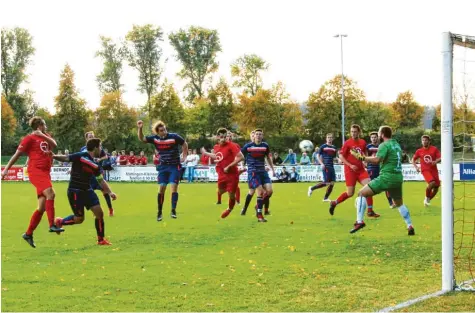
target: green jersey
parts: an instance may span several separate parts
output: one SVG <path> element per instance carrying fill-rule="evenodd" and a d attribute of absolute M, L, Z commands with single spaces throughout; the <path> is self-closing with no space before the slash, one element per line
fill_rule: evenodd
<path fill-rule="evenodd" d="M 376 156 L 381 159 L 380 168 L 380 175 L 387 174 L 402 174 L 402 168 L 401 164 L 402 154 L 402 150 L 398 142 L 394 138 L 386 141 L 379 145 L 378 150 Z"/>

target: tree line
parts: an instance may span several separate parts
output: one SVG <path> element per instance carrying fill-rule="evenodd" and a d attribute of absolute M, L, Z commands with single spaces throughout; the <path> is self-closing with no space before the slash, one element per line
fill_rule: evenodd
<path fill-rule="evenodd" d="M 34 91 L 20 88 L 28 80 L 27 69 L 35 52 L 32 35 L 24 28 L 1 29 L 1 81 L 3 88 L 1 97 L 2 141 L 2 155 L 13 153 L 21 137 L 28 132 L 28 119 L 37 114 L 44 117 L 60 148 L 74 151 L 84 144 L 83 132 L 93 129 L 109 150 L 116 149 L 136 150 L 145 148 L 136 140 L 135 123 L 137 119 L 144 119 L 150 126 L 155 120 L 162 119 L 167 123 L 170 130 L 185 135 L 194 147 L 210 144 L 209 137 L 220 127 L 227 127 L 247 139 L 249 131 L 259 126 L 265 130 L 266 140 L 273 142 L 277 149 L 295 148 L 299 139 L 308 139 L 321 144 L 326 133 L 333 132 L 337 138 L 341 136 L 341 104 L 340 75 L 331 78 L 309 95 L 306 103 L 297 103 L 286 90 L 284 82 L 278 81 L 268 89 L 263 88 L 262 74 L 272 66 L 263 58 L 255 54 L 247 54 L 237 57 L 229 66 L 232 83 L 221 77 L 213 84 L 213 76 L 219 67 L 217 56 L 222 50 L 218 31 L 195 26 L 172 32 L 167 37 L 159 25 L 135 25 L 120 41 L 104 36 L 99 37 L 100 44 L 95 56 L 102 61 L 102 69 L 95 79 L 102 96 L 100 104 L 95 110 L 90 109 L 75 87 L 75 73 L 67 63 L 59 75 L 58 93 L 54 100 L 55 112 L 39 107 L 34 98 Z M 402 91 L 392 103 L 369 101 L 355 81 L 345 76 L 345 96 L 346 130 L 353 123 L 359 123 L 366 134 L 387 123 L 401 133 L 421 133 L 425 107 L 416 101 L 411 91 Z M 139 81 L 138 90 L 147 96 L 147 101 L 137 108 L 130 107 L 123 99 L 124 89 L 121 78 L 125 63 L 136 70 Z M 171 80 L 163 77 L 163 69 L 167 59 L 162 48 L 164 40 L 168 40 L 175 52 L 173 56 L 182 65 L 177 77 L 185 81 L 185 98 L 181 99 Z M 475 113 L 466 99 L 458 102 L 455 112 L 456 119 L 475 120 Z M 437 132 L 440 124 L 440 105 L 433 116 L 432 129 Z M 463 130 L 468 133 L 475 133 L 474 129 Z M 475 127 L 473 123 L 462 127 Z"/>

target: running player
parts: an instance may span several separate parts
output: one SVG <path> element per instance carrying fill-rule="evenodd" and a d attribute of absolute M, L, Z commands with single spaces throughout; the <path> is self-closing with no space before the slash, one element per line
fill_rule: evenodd
<path fill-rule="evenodd" d="M 320 146 L 317 156 L 318 161 L 321 165 L 324 181 L 308 188 L 308 196 L 310 197 L 315 189 L 318 189 L 327 186 L 327 189 L 323 201 L 327 202 L 330 201 L 329 197 L 332 191 L 336 180 L 336 176 L 334 166 L 334 159 L 336 156 L 337 148 L 333 144 L 333 134 L 329 132 L 326 136 L 326 143 Z"/>
<path fill-rule="evenodd" d="M 421 138 L 422 143 L 422 147 L 416 151 L 413 157 L 412 163 L 419 174 L 421 171 L 424 178 L 428 185 L 426 189 L 426 195 L 424 201 L 424 206 L 429 206 L 431 199 L 433 199 L 438 192 L 440 185 L 439 173 L 438 172 L 437 165 L 441 160 L 441 154 L 439 150 L 434 146 L 430 145 L 430 137 L 427 135 L 423 135 Z M 415 163 L 420 158 L 420 167 Z"/>

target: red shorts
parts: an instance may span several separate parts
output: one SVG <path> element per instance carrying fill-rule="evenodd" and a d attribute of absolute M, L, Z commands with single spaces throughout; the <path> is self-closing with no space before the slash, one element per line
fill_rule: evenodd
<path fill-rule="evenodd" d="M 219 175 L 218 178 L 218 189 L 222 190 L 226 190 L 226 191 L 231 193 L 235 193 L 238 186 L 239 180 L 238 176 L 235 174 L 226 174 L 224 175 Z"/>
<path fill-rule="evenodd" d="M 345 174 L 346 187 L 352 187 L 356 186 L 356 182 L 359 182 L 361 185 L 363 181 L 367 179 L 369 180 L 370 178 L 366 169 L 362 169 L 356 172 L 345 166 L 344 172 Z"/>
<path fill-rule="evenodd" d="M 434 169 L 432 170 L 428 170 L 422 171 L 422 174 L 426 182 L 429 183 L 433 181 L 434 181 L 436 186 L 438 187 L 440 186 L 440 182 L 438 170 Z"/>
<path fill-rule="evenodd" d="M 40 196 L 44 193 L 42 192 L 47 189 L 52 187 L 51 178 L 50 172 L 28 172 L 28 177 L 30 181 L 35 187 L 37 191 L 37 195 Z"/>

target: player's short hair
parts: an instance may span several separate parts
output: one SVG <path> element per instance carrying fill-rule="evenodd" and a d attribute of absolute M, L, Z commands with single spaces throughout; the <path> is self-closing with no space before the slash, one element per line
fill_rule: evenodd
<path fill-rule="evenodd" d="M 97 138 L 91 138 L 93 139 L 89 139 L 86 144 L 87 150 L 88 151 L 92 151 L 96 148 L 99 148 L 101 143 L 101 139 Z"/>
<path fill-rule="evenodd" d="M 361 132 L 361 127 L 357 124 L 353 124 L 352 123 L 351 128 L 353 128 L 357 129 L 360 134 Z"/>
<path fill-rule="evenodd" d="M 89 134 L 92 134 L 94 138 L 95 135 L 93 131 L 89 131 L 87 132 L 86 132 L 84 136 L 87 141 L 87 139 Z"/>
<path fill-rule="evenodd" d="M 328 133 L 327 132 L 326 137 L 331 136 L 333 136 L 333 133 Z"/>
<path fill-rule="evenodd" d="M 370 136 L 376 135 L 374 136 L 378 136 L 378 132 L 372 132 L 371 131 Z M 386 127 L 388 126 L 383 126 Z"/>
<path fill-rule="evenodd" d="M 29 121 L 29 126 L 34 130 L 35 130 L 40 126 L 44 124 L 44 119 L 42 117 L 38 116 L 33 116 Z"/>
<path fill-rule="evenodd" d="M 217 135 L 223 134 L 228 135 L 228 130 L 225 128 L 219 128 L 217 131 Z"/>
<path fill-rule="evenodd" d="M 258 132 L 262 132 L 264 131 L 260 128 L 258 128 L 253 131 L 254 133 Z"/>
<path fill-rule="evenodd" d="M 392 138 L 392 128 L 389 126 L 381 126 L 380 129 L 381 134 L 386 138 Z"/>
<path fill-rule="evenodd" d="M 429 139 L 427 140 L 431 141 L 431 139 L 429 135 L 422 135 L 421 137 L 421 141 L 423 138 Z"/>
<path fill-rule="evenodd" d="M 155 134 L 158 134 L 158 129 L 161 127 L 166 127 L 166 124 L 162 121 L 160 120 L 158 121 L 154 124 L 152 129 Z"/>

